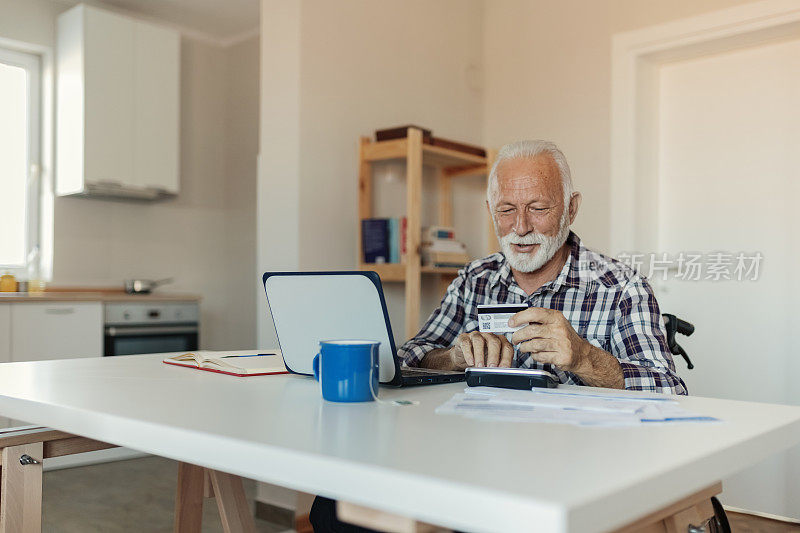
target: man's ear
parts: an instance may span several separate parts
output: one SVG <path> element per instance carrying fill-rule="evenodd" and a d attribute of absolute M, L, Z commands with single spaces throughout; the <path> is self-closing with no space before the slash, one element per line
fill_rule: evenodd
<path fill-rule="evenodd" d="M 582 195 L 578 192 L 574 192 L 570 199 L 569 207 L 569 211 L 570 225 L 573 223 L 577 215 L 582 199 Z"/>

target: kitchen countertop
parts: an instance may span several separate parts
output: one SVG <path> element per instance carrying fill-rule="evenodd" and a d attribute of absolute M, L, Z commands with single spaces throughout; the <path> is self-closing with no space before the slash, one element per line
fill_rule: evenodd
<path fill-rule="evenodd" d="M 21 302 L 54 302 L 61 301 L 68 302 L 72 301 L 111 302 L 159 302 L 182 301 L 200 301 L 202 297 L 195 294 L 173 293 L 131 294 L 120 291 L 99 290 L 94 292 L 88 291 L 67 291 L 63 292 L 53 291 L 46 291 L 42 293 L 4 293 L 0 292 L 0 303 Z"/>

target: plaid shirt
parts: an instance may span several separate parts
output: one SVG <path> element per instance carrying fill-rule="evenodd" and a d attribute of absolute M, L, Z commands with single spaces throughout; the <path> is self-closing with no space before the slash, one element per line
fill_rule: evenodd
<path fill-rule="evenodd" d="M 585 248 L 576 234 L 570 232 L 568 239 L 570 254 L 562 270 L 556 279 L 543 285 L 529 296 L 515 283 L 509 264 L 500 252 L 468 264 L 450 285 L 442 301 L 418 334 L 398 350 L 408 366 L 416 366 L 429 351 L 439 348 L 449 348 L 459 334 L 478 330 L 477 306 L 484 304 L 521 304 L 558 310 L 562 312 L 578 334 L 592 344 L 610 353 L 618 359 L 624 375 L 625 389 L 643 390 L 677 394 L 687 394 L 684 382 L 678 377 L 668 345 L 658 304 L 646 279 L 625 264 Z M 526 352 L 521 352 L 516 345 L 512 367 L 544 369 L 556 375 L 561 383 L 584 385 L 579 377 L 550 365 L 537 362 Z"/>

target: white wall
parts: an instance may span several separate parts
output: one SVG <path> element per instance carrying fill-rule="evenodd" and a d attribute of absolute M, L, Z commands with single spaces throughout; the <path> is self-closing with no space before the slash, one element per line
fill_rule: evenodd
<path fill-rule="evenodd" d="M 298 174 L 300 145 L 299 140 L 300 28 L 300 3 L 277 0 L 262 0 L 261 8 L 260 109 L 260 126 L 257 204 L 257 273 L 268 271 L 297 270 L 299 266 L 299 181 Z M 257 344 L 259 348 L 277 347 L 278 343 L 265 297 L 257 300 Z"/>
<path fill-rule="evenodd" d="M 521 138 L 541 138 L 553 140 L 561 146 L 570 163 L 576 187 L 585 197 L 574 228 L 587 245 L 606 252 L 610 243 L 609 200 L 610 166 L 611 38 L 614 33 L 674 20 L 747 2 L 742 0 L 567 0 L 556 2 L 544 0 L 492 0 L 486 3 L 484 61 L 485 66 L 484 141 L 488 146 L 497 146 Z"/>
<path fill-rule="evenodd" d="M 304 3 L 301 67 L 300 146 L 304 155 L 300 160 L 300 192 L 303 212 L 300 218 L 300 263 L 304 269 L 353 268 L 356 263 L 357 201 L 357 176 L 356 141 L 359 135 L 372 135 L 375 129 L 410 123 L 427 127 L 439 136 L 475 143 L 481 143 L 482 95 L 479 81 L 472 80 L 481 65 L 483 3 L 459 0 L 384 2 L 353 0 L 344 3 L 310 2 Z M 383 166 L 374 171 L 375 216 L 400 216 L 405 213 L 404 170 Z M 393 329 L 397 342 L 404 342 L 403 284 L 388 284 L 387 297 Z M 421 318 L 423 322 L 440 298 L 432 278 L 424 280 Z M 478 212 L 480 221 L 483 214 L 480 187 L 472 202 L 462 202 L 458 209 Z M 434 223 L 435 209 L 424 209 L 424 223 Z M 429 171 L 425 178 L 426 189 L 434 192 L 436 183 Z M 401 179 L 387 184 L 386 170 Z"/>
<path fill-rule="evenodd" d="M 799 329 L 800 323 L 792 309 L 800 293 L 792 288 L 800 247 L 791 230 L 800 228 L 800 215 L 791 200 L 800 189 L 797 182 L 800 154 L 794 147 L 800 142 L 800 109 L 795 105 L 800 83 L 800 38 L 672 62 L 659 67 L 658 106 L 658 249 L 677 253 L 683 250 L 752 250 L 764 254 L 758 280 L 706 281 L 653 280 L 661 306 L 690 319 L 699 329 L 685 344 L 695 359 L 696 368 L 683 376 L 691 394 L 740 400 L 800 405 L 800 392 L 793 382 L 798 368 L 794 337 L 785 333 Z M 780 454 L 723 481 L 723 501 L 727 505 L 800 518 L 800 460 L 793 461 L 791 455 Z M 731 324 L 745 324 L 754 335 L 731 334 Z M 755 353 L 762 372 L 756 387 L 752 381 Z M 791 452 L 800 459 L 800 445 Z M 759 175 L 758 186 L 753 184 L 753 175 Z M 749 211 L 757 216 L 742 216 Z"/>
<path fill-rule="evenodd" d="M 137 203 L 77 198 L 55 198 L 54 264 L 53 285 L 120 286 L 126 277 L 175 277 L 175 284 L 165 289 L 203 295 L 201 344 L 208 348 L 249 348 L 255 344 L 254 283 L 255 164 L 258 111 L 258 40 L 254 38 L 226 50 L 206 41 L 182 39 L 181 84 L 181 193 L 177 199 L 158 203 Z M 56 16 L 70 6 L 46 0 L 0 0 L 0 36 L 54 49 Z"/>
<path fill-rule="evenodd" d="M 225 49 L 226 63 L 226 109 L 225 172 L 222 179 L 226 186 L 225 256 L 228 262 L 225 268 L 228 290 L 224 296 L 225 316 L 219 320 L 224 336 L 221 346 L 226 349 L 249 349 L 256 346 L 256 315 L 254 311 L 257 300 L 263 300 L 260 277 L 256 269 L 256 216 L 257 156 L 259 148 L 259 64 L 260 51 L 258 35 Z"/>
<path fill-rule="evenodd" d="M 306 269 L 350 269 L 356 265 L 357 195 L 357 168 L 356 145 L 359 135 L 372 135 L 375 129 L 411 123 L 427 127 L 440 136 L 476 143 L 481 143 L 482 95 L 480 84 L 483 4 L 477 0 L 374 2 L 367 0 L 332 2 L 264 0 L 262 4 L 262 171 L 260 183 L 270 185 L 260 192 L 259 226 L 260 266 L 264 271 L 283 263 Z M 376 169 L 376 216 L 399 216 L 404 210 L 404 193 L 398 197 L 393 191 L 402 190 L 403 168 L 383 165 Z M 402 285 L 392 283 L 386 287 L 391 319 L 395 333 L 404 331 Z M 474 189 L 472 206 L 482 218 L 481 183 L 467 180 L 459 188 Z M 260 329 L 259 346 L 275 343 L 268 319 L 263 319 Z M 296 249 L 281 238 L 281 231 L 297 235 Z M 435 293 L 422 310 L 425 317 L 437 302 Z M 274 198 L 281 197 L 282 205 L 275 206 Z M 481 244 L 485 239 L 470 238 Z"/>
<path fill-rule="evenodd" d="M 359 135 L 368 135 L 382 127 L 411 123 L 425 126 L 441 136 L 476 143 L 481 141 L 481 91 L 468 85 L 467 68 L 477 68 L 481 53 L 481 3 L 473 0 L 382 2 L 365 0 L 340 3 L 304 2 L 301 66 L 300 144 L 303 155 L 300 164 L 301 200 L 307 213 L 300 217 L 301 264 L 307 268 L 353 267 L 356 251 L 357 176 L 356 141 Z"/>

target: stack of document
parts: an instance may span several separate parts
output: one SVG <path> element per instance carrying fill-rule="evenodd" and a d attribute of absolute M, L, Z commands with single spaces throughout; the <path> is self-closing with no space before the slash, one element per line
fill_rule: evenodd
<path fill-rule="evenodd" d="M 506 421 L 540 422 L 570 424 L 584 426 L 626 426 L 657 423 L 694 422 L 710 422 L 718 420 L 686 411 L 673 397 L 657 394 L 622 394 L 611 391 L 594 389 L 588 387 L 556 389 L 511 390 L 486 387 L 467 387 L 463 393 L 458 393 L 436 409 L 436 414 L 457 414 L 477 418 Z"/>

